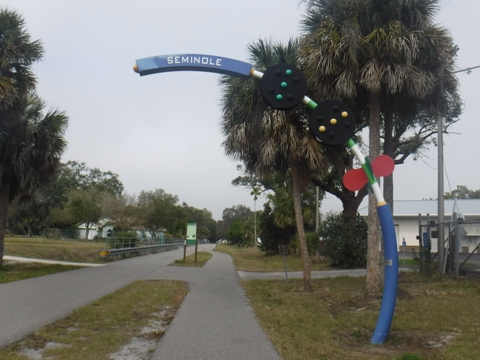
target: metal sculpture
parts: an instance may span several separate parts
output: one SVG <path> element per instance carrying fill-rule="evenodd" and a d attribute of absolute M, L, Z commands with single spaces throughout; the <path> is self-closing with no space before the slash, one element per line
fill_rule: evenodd
<path fill-rule="evenodd" d="M 252 65 L 236 60 L 217 56 L 198 54 L 175 54 L 158 56 L 136 60 L 133 70 L 142 76 L 157 73 L 173 71 L 200 71 L 217 73 L 240 77 L 252 77 L 261 81 L 260 86 L 262 97 L 272 107 L 279 110 L 288 110 L 302 102 L 312 110 L 309 120 L 309 129 L 314 137 L 323 144 L 331 146 L 337 146 L 345 143 L 360 163 L 362 169 L 354 169 L 347 172 L 344 177 L 344 184 L 351 191 L 360 190 L 367 182 L 377 201 L 377 210 L 383 238 L 385 254 L 385 270 L 383 296 L 377 324 L 371 340 L 371 344 L 380 344 L 384 342 L 388 335 L 393 317 L 397 293 L 398 281 L 398 253 L 396 237 L 391 209 L 385 201 L 375 175 L 380 176 L 386 176 L 392 173 L 394 166 L 392 159 L 384 155 L 378 157 L 371 163 L 363 155 L 352 139 L 355 127 L 355 117 L 351 108 L 343 102 L 330 100 L 318 104 L 306 96 L 307 88 L 306 80 L 300 70 L 289 64 L 277 64 L 267 69 L 265 73 L 255 70 Z"/>

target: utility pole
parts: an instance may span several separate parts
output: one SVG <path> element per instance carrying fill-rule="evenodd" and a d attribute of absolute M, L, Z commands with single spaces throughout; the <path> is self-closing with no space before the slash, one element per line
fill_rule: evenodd
<path fill-rule="evenodd" d="M 438 138 L 438 196 L 437 229 L 437 251 L 438 267 L 438 271 L 443 273 L 443 263 L 445 250 L 444 247 L 444 185 L 443 167 L 444 165 L 443 146 L 443 117 L 441 114 L 437 114 Z"/>
<path fill-rule="evenodd" d="M 259 195 L 266 190 L 260 191 L 259 188 L 254 186 L 250 194 L 254 196 L 254 240 L 253 245 L 254 247 L 257 243 L 257 219 L 256 202 L 258 198 L 258 194 Z"/>
<path fill-rule="evenodd" d="M 319 218 L 319 188 L 320 187 L 316 186 L 316 203 L 315 207 L 316 211 L 316 227 L 315 227 L 317 235 L 319 232 L 319 225 L 320 227 Z"/>
<path fill-rule="evenodd" d="M 257 196 L 255 193 L 254 200 L 254 240 L 253 244 L 254 248 L 257 243 L 257 219 L 256 204 Z"/>

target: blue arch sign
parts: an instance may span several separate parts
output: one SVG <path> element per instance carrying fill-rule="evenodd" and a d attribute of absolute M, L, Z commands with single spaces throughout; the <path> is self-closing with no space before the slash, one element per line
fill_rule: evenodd
<path fill-rule="evenodd" d="M 157 73 L 176 71 L 199 71 L 210 72 L 245 78 L 250 76 L 253 69 L 252 65 L 244 62 L 224 57 L 200 54 L 173 54 L 171 55 L 163 55 L 139 59 L 135 63 L 134 70 L 142 76 Z"/>

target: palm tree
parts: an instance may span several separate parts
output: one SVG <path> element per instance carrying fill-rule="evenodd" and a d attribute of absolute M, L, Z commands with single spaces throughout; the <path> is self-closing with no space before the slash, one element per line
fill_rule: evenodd
<path fill-rule="evenodd" d="M 6 9 L 0 9 L 0 110 L 8 109 L 11 107 L 19 108 L 20 103 L 24 100 L 28 91 L 32 89 L 35 85 L 36 80 L 30 68 L 32 64 L 40 60 L 43 54 L 42 46 L 40 40 L 30 41 L 30 36 L 24 27 L 25 23 L 23 18 L 13 11 Z"/>
<path fill-rule="evenodd" d="M 21 199 L 27 199 L 41 185 L 53 179 L 60 164 L 60 157 L 66 147 L 66 143 L 63 137 L 67 124 L 67 116 L 63 113 L 56 111 L 50 111 L 44 116 L 43 111 L 45 105 L 34 93 L 29 93 L 24 101 L 25 107 L 23 111 L 15 109 L 6 110 L 2 112 L 3 116 L 9 116 L 15 119 L 9 127 L 8 137 L 0 142 L 0 258 L 1 266 L 4 253 L 4 241 L 7 213 L 10 202 L 17 197 Z"/>
<path fill-rule="evenodd" d="M 46 155 L 43 150 L 48 144 L 41 144 L 34 136 L 42 135 L 47 139 L 54 135 L 44 131 L 54 120 L 50 113 L 45 122 L 39 122 L 38 118 L 28 121 L 26 112 L 30 91 L 34 88 L 36 80 L 31 70 L 31 65 L 42 58 L 43 50 L 40 41 L 30 41 L 30 36 L 24 27 L 25 23 L 22 17 L 13 11 L 6 9 L 0 9 L 0 265 L 2 262 L 7 210 L 9 202 L 19 193 L 31 193 L 34 183 L 38 183 L 42 177 L 31 172 L 32 167 L 26 163 L 29 154 L 28 147 L 36 152 L 29 155 L 42 163 L 39 158 Z M 48 162 L 52 159 L 42 159 Z"/>
<path fill-rule="evenodd" d="M 22 17 L 13 11 L 5 9 L 0 9 L 0 110 L 7 109 L 16 105 L 23 100 L 27 92 L 35 86 L 35 78 L 29 67 L 34 63 L 42 58 L 43 51 L 42 46 L 39 40 L 35 41 L 30 41 L 30 36 L 24 28 L 24 21 Z"/>
<path fill-rule="evenodd" d="M 301 192 L 307 186 L 314 174 L 322 173 L 328 168 L 323 148 L 310 134 L 306 127 L 307 112 L 305 107 L 298 107 L 285 112 L 268 108 L 261 98 L 259 87 L 259 83 L 252 79 L 244 80 L 235 78 L 223 77 L 221 81 L 223 88 L 223 95 L 222 99 L 223 111 L 222 130 L 225 136 L 223 145 L 227 154 L 235 159 L 243 161 L 248 171 L 253 171 L 261 177 L 275 171 L 290 175 L 295 215 L 295 221 L 300 245 L 303 264 L 304 284 L 304 291 L 311 291 L 310 261 L 306 242 L 302 207 Z M 260 40 L 248 46 L 252 63 L 257 70 L 262 71 L 275 64 L 282 63 L 287 63 L 298 67 L 298 41 L 290 40 L 287 45 Z"/>
<path fill-rule="evenodd" d="M 368 104 L 369 120 L 369 155 L 371 160 L 380 154 L 381 142 L 381 119 L 384 118 L 384 131 L 385 137 L 384 152 L 393 155 L 392 145 L 393 115 L 400 98 L 423 100 L 422 106 L 428 105 L 436 111 L 441 111 L 440 106 L 445 98 L 456 89 L 456 81 L 449 71 L 457 49 L 447 31 L 431 23 L 437 7 L 438 0 L 420 0 L 416 1 L 402 0 L 391 1 L 379 0 L 311 0 L 303 24 L 305 35 L 302 42 L 301 55 L 307 69 L 307 77 L 314 93 L 320 99 L 333 96 L 348 102 L 360 109 L 363 103 Z M 367 293 L 378 294 L 380 284 L 378 220 L 376 214 L 376 199 L 370 194 L 369 201 L 369 246 L 367 280 Z M 439 86 L 448 83 L 447 87 Z"/>

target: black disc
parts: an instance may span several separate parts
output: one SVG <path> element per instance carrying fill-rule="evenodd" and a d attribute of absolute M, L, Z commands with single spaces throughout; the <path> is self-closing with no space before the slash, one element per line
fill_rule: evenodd
<path fill-rule="evenodd" d="M 348 105 L 340 101 L 334 100 L 329 100 L 321 103 L 314 109 L 309 118 L 309 129 L 319 142 L 321 142 L 327 145 L 338 145 L 345 144 L 354 134 L 356 120 L 352 110 Z"/>
<path fill-rule="evenodd" d="M 262 78 L 260 86 L 262 96 L 267 103 L 272 107 L 279 110 L 288 110 L 298 105 L 302 100 L 306 94 L 307 88 L 306 80 L 303 74 L 294 66 L 287 64 L 277 64 L 267 69 Z"/>

